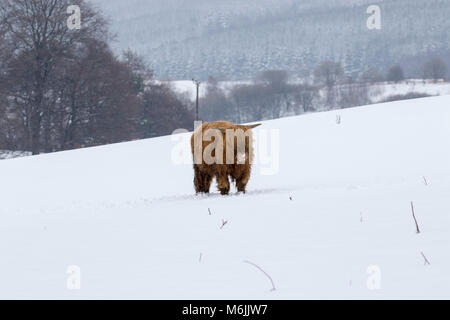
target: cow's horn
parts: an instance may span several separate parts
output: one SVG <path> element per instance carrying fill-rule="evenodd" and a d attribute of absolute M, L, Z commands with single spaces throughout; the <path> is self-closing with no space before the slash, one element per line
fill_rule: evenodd
<path fill-rule="evenodd" d="M 260 122 L 259 124 L 249 125 L 248 124 L 247 128 L 252 129 L 253 129 L 262 125 Z"/>

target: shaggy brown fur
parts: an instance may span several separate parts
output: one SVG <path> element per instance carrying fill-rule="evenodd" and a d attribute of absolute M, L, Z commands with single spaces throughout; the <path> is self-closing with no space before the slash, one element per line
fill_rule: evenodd
<path fill-rule="evenodd" d="M 194 162 L 194 182 L 196 193 L 209 193 L 211 183 L 214 176 L 217 180 L 219 192 L 224 195 L 228 194 L 230 190 L 229 176 L 234 181 L 239 192 L 246 192 L 246 187 L 250 178 L 253 155 L 252 138 L 252 129 L 260 125 L 240 125 L 225 121 L 218 121 L 216 122 L 204 123 L 195 130 L 191 138 L 191 146 Z M 217 143 L 214 134 L 223 138 L 223 162 L 209 164 L 205 162 L 204 153 L 205 149 L 212 143 Z M 245 140 L 239 139 L 245 142 L 245 150 L 242 142 L 241 147 L 238 151 L 238 137 L 234 135 L 239 132 L 245 134 Z M 228 158 L 232 163 L 231 165 L 227 160 L 227 152 L 233 152 Z M 216 157 L 215 152 L 211 151 L 211 156 Z M 208 133 L 213 134 L 211 138 L 208 138 Z M 245 163 L 241 163 L 245 158 Z"/>

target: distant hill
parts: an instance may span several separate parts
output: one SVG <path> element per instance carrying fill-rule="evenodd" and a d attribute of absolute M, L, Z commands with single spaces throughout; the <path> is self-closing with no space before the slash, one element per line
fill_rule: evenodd
<path fill-rule="evenodd" d="M 206 78 L 211 75 L 223 80 L 249 79 L 260 71 L 268 69 L 287 69 L 301 76 L 308 75 L 320 61 L 327 59 L 342 61 L 347 72 L 357 75 L 374 66 L 384 72 L 391 65 L 398 62 L 402 63 L 411 77 L 421 75 L 423 61 L 431 56 L 440 56 L 450 63 L 450 18 L 450 0 L 387 0 L 383 1 L 363 0 L 305 0 L 301 1 L 287 0 L 196 0 L 192 1 L 170 0 L 90 0 L 102 9 L 111 20 L 113 31 L 119 36 L 115 48 L 119 50 L 131 48 L 146 56 L 151 63 L 159 79 L 189 79 L 193 77 Z M 382 30 L 369 30 L 366 26 L 367 6 L 377 3 L 381 8 Z"/>

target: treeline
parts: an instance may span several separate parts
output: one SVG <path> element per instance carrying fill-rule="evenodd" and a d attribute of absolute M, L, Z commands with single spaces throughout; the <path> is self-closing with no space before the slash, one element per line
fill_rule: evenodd
<path fill-rule="evenodd" d="M 446 0 L 406 0 L 384 1 L 358 0 L 313 0 L 291 1 L 287 0 L 199 1 L 135 0 L 132 7 L 122 0 L 91 0 L 103 4 L 116 21 L 114 27 L 119 35 L 119 46 L 136 48 L 153 59 L 156 76 L 166 79 L 189 79 L 193 77 L 207 79 L 210 74 L 217 78 L 237 81 L 250 78 L 257 73 L 270 69 L 290 70 L 294 73 L 309 76 L 315 65 L 324 60 L 341 60 L 346 71 L 358 77 L 371 66 L 384 70 L 400 60 L 408 71 L 407 78 L 421 77 L 422 56 L 437 55 L 450 65 L 450 2 Z M 381 30 L 368 30 L 366 23 L 369 16 L 366 12 L 369 5 L 378 5 L 381 10 Z"/>
<path fill-rule="evenodd" d="M 107 23 L 100 13 L 83 0 L 1 0 L 0 5 L 0 149 L 29 151 L 35 154 L 125 141 L 169 134 L 177 128 L 191 128 L 193 124 L 193 114 L 183 102 L 166 86 L 152 81 L 153 73 L 143 59 L 129 50 L 120 57 L 114 55 L 109 45 L 111 38 Z M 81 29 L 69 29 L 67 7 L 77 5 L 81 8 L 82 18 Z"/>
<path fill-rule="evenodd" d="M 346 74 L 341 63 L 332 61 L 324 61 L 315 68 L 313 77 L 304 81 L 291 80 L 287 71 L 283 70 L 270 70 L 263 72 L 247 83 L 233 86 L 230 90 L 223 88 L 217 80 L 211 76 L 206 84 L 207 88 L 206 94 L 200 101 L 200 119 L 207 121 L 212 121 L 222 119 L 240 123 L 280 118 L 283 116 L 296 115 L 308 112 L 323 111 L 371 104 L 371 90 L 376 83 L 385 82 L 397 83 L 405 80 L 405 72 L 398 63 L 383 72 L 376 69 L 370 69 L 359 77 L 354 78 Z M 445 79 L 448 69 L 444 61 L 438 58 L 431 58 L 423 66 L 423 79 L 429 79 L 435 82 Z M 414 94 L 413 95 L 388 97 L 388 101 L 406 99 L 425 96 Z"/>
<path fill-rule="evenodd" d="M 318 96 L 318 91 L 316 87 L 308 84 L 292 84 L 288 83 L 288 75 L 286 71 L 280 70 L 272 70 L 263 73 L 255 79 L 253 83 L 239 85 L 235 86 L 228 92 L 222 89 L 214 78 L 209 79 L 207 85 L 207 92 L 204 98 L 200 99 L 200 119 L 207 121 L 211 121 L 221 119 L 241 123 L 261 120 L 278 118 L 289 113 L 296 114 L 309 111 L 313 111 L 314 101 Z"/>

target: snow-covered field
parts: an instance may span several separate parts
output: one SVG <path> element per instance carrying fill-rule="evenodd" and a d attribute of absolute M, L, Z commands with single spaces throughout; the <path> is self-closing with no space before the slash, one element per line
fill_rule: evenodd
<path fill-rule="evenodd" d="M 446 82 L 432 83 L 434 82 L 428 80 L 426 81 L 415 79 L 411 79 L 395 84 L 396 83 L 383 82 L 371 85 L 370 90 L 370 97 L 373 102 L 378 102 L 382 101 L 390 96 L 397 95 L 404 95 L 410 93 L 418 93 L 432 95 L 450 95 L 450 83 Z M 180 81 L 172 81 L 168 82 L 175 91 L 180 95 L 184 95 L 194 102 L 196 95 L 196 88 L 192 81 L 178 80 Z M 218 83 L 219 87 L 227 93 L 235 86 L 243 84 L 250 84 L 252 81 L 224 81 Z M 205 85 L 202 85 L 199 93 L 200 97 L 204 97 L 207 91 Z"/>
<path fill-rule="evenodd" d="M 81 150 L 0 161 L 0 298 L 49 298 L 254 299 L 355 298 L 359 299 L 402 298 L 450 298 L 450 144 L 450 96 L 444 96 L 383 104 L 268 121 L 256 130 L 257 160 L 247 194 L 224 196 L 214 193 L 208 196 L 195 196 L 192 183 L 193 173 L 190 163 L 176 164 L 181 146 L 188 134 Z M 270 144 L 268 158 L 262 147 L 264 133 L 276 139 L 279 133 L 279 144 Z M 412 200 L 421 233 L 417 234 L 411 210 Z M 274 280 L 275 292 L 268 277 L 255 266 L 243 261 L 250 261 L 264 270 Z M 68 290 L 77 284 L 77 279 L 81 280 L 80 290 Z M 431 264 L 425 266 L 422 252 Z"/>
<path fill-rule="evenodd" d="M 371 87 L 371 100 L 374 102 L 379 102 L 391 96 L 398 95 L 405 95 L 411 93 L 427 94 L 432 96 L 445 95 L 450 95 L 450 82 L 442 82 L 434 83 L 431 81 L 426 81 L 414 79 L 411 79 L 397 84 L 393 83 L 379 83 Z"/>
<path fill-rule="evenodd" d="M 164 83 L 170 85 L 173 90 L 180 95 L 185 96 L 193 102 L 196 98 L 196 87 L 192 80 L 177 80 L 173 81 L 155 81 L 158 83 Z M 222 81 L 218 83 L 218 87 L 224 91 L 227 95 L 233 87 L 240 85 L 251 84 L 253 81 Z M 204 82 L 200 87 L 199 93 L 199 97 L 204 97 L 207 92 L 206 84 Z"/>

